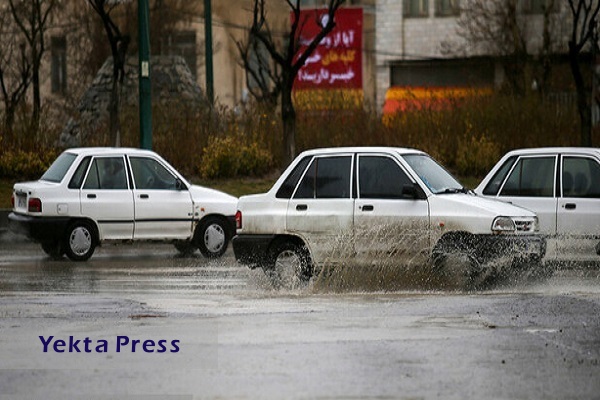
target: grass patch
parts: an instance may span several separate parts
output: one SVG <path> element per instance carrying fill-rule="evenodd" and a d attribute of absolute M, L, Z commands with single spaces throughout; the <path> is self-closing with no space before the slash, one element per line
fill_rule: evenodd
<path fill-rule="evenodd" d="M 263 178 L 243 178 L 217 179 L 212 180 L 200 179 L 192 179 L 193 183 L 203 186 L 219 190 L 237 197 L 244 195 L 251 194 L 263 193 L 269 190 L 278 178 L 278 176 L 271 176 Z"/>

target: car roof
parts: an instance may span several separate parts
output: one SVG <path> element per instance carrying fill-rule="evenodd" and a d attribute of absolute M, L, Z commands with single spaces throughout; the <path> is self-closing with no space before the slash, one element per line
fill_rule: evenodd
<path fill-rule="evenodd" d="M 371 146 L 362 146 L 357 147 L 343 147 L 321 148 L 313 149 L 305 151 L 300 156 L 325 154 L 348 153 L 362 152 L 363 153 L 386 153 L 409 154 L 427 154 L 422 151 L 415 149 L 410 148 L 392 147 L 387 147 L 379 146 L 381 147 Z"/>
<path fill-rule="evenodd" d="M 600 155 L 600 148 L 584 147 L 541 147 L 539 148 L 525 148 L 513 150 L 507 153 L 506 156 L 519 155 L 534 155 L 539 154 L 570 153 L 587 154 Z"/>
<path fill-rule="evenodd" d="M 67 152 L 79 155 L 100 155 L 117 154 L 140 155 L 157 155 L 153 151 L 141 149 L 134 148 L 120 147 L 81 147 L 79 148 L 71 148 L 64 150 Z"/>

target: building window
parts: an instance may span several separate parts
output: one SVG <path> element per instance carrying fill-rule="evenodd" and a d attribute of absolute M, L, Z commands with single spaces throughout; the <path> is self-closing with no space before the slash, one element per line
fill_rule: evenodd
<path fill-rule="evenodd" d="M 559 0 L 521 0 L 521 11 L 525 14 L 543 14 L 547 9 L 551 12 L 557 12 L 559 5 Z"/>
<path fill-rule="evenodd" d="M 460 14 L 460 4 L 459 0 L 436 0 L 436 6 L 435 15 L 443 17 L 444 16 L 456 16 Z"/>
<path fill-rule="evenodd" d="M 197 54 L 196 31 L 182 31 L 180 32 L 175 32 L 169 35 L 163 40 L 162 53 L 165 55 L 175 55 L 183 57 L 193 77 L 197 78 Z"/>
<path fill-rule="evenodd" d="M 65 93 L 67 88 L 66 48 L 66 39 L 63 35 L 58 37 L 51 37 L 51 89 L 52 93 Z"/>
<path fill-rule="evenodd" d="M 404 0 L 403 7 L 403 13 L 404 17 L 428 17 L 428 0 Z"/>

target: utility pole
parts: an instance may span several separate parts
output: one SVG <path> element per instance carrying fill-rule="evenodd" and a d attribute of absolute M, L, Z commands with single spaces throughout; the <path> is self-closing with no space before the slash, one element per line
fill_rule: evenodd
<path fill-rule="evenodd" d="M 214 104 L 214 88 L 213 83 L 214 79 L 213 74 L 213 57 L 212 34 L 212 21 L 211 0 L 204 0 L 204 10 L 205 32 L 205 60 L 206 94 L 211 105 Z"/>
<path fill-rule="evenodd" d="M 138 0 L 138 27 L 139 49 L 139 107 L 140 129 L 140 148 L 152 150 L 152 120 L 151 97 L 150 60 L 149 18 L 149 9 L 148 0 Z"/>

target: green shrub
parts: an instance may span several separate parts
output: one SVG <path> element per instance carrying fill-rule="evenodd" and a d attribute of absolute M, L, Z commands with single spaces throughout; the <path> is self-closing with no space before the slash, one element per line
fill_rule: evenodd
<path fill-rule="evenodd" d="M 240 176 L 257 176 L 265 174 L 273 168 L 273 158 L 270 152 L 258 146 L 256 142 L 245 144 L 238 138 L 230 136 L 228 137 L 220 137 L 209 140 L 209 144 L 204 148 L 202 160 L 199 169 L 201 176 L 206 179 L 225 178 Z"/>
<path fill-rule="evenodd" d="M 47 148 L 36 151 L 10 150 L 4 151 L 0 157 L 0 177 L 10 179 L 23 180 L 39 178 L 51 164 L 59 153 L 58 149 L 52 148 Z"/>

